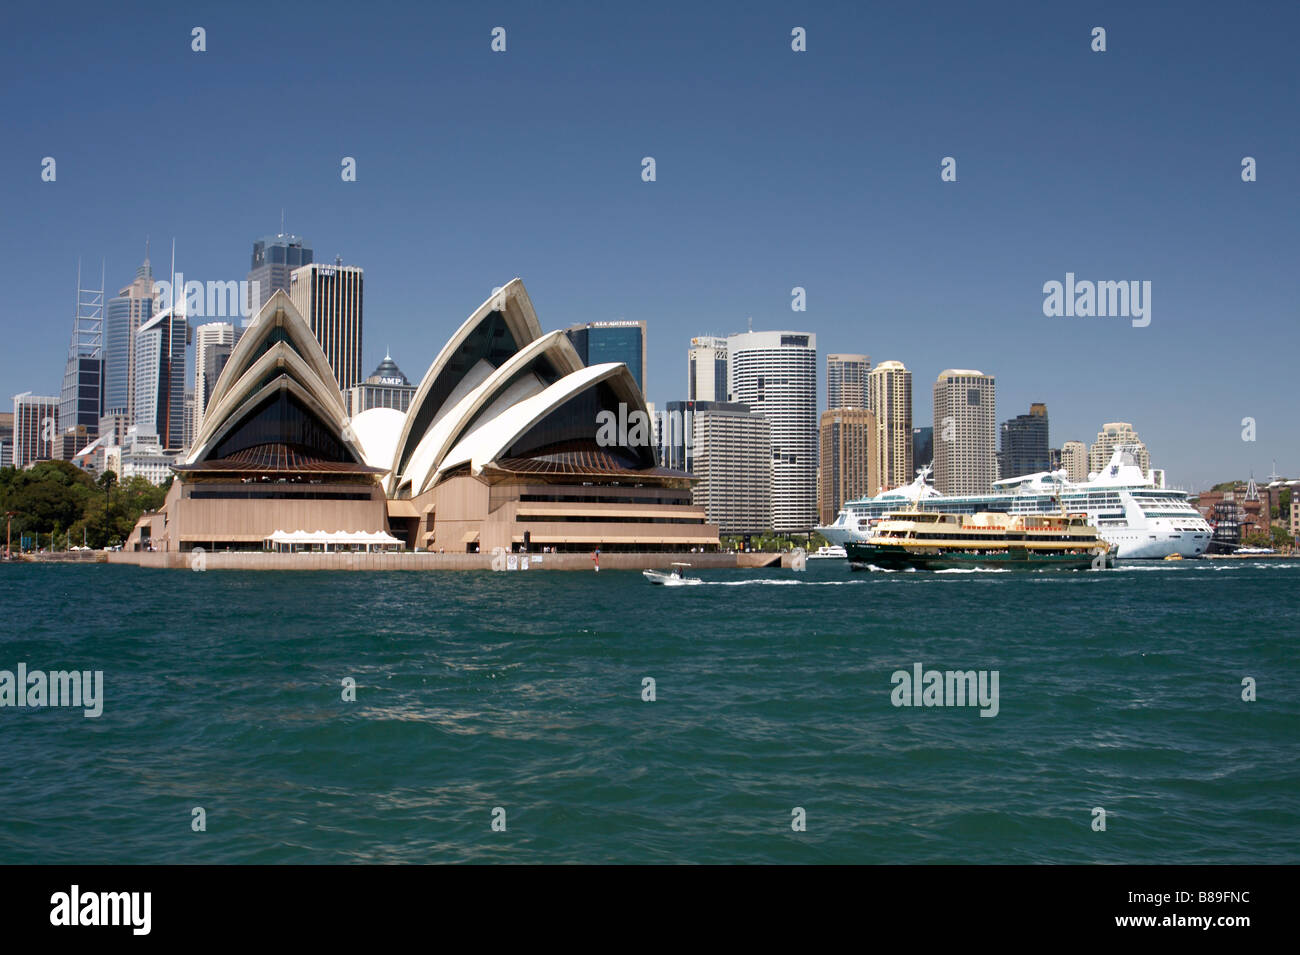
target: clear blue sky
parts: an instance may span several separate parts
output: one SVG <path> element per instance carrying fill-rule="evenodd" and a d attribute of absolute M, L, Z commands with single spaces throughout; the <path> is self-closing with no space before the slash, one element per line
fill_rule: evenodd
<path fill-rule="evenodd" d="M 1300 476 L 1300 429 L 1295 412 L 1300 231 L 1299 8 L 1295 3 L 953 3 L 906 4 L 234 4 L 21 4 L 8 11 L 0 59 L 0 227 L 4 236 L 0 393 L 57 392 L 71 327 L 77 257 L 92 271 L 106 259 L 110 295 L 131 280 L 149 234 L 160 276 L 175 236 L 179 267 L 189 279 L 244 279 L 254 238 L 278 231 L 281 208 L 323 261 L 337 254 L 366 270 L 365 366 L 375 366 L 386 350 L 416 380 L 465 315 L 511 276 L 524 278 L 545 328 L 618 316 L 649 321 L 648 397 L 660 403 L 684 396 L 687 340 L 695 334 L 786 328 L 816 332 L 820 349 L 902 360 L 914 373 L 916 423 L 929 424 L 933 378 L 946 367 L 973 367 L 997 375 L 999 421 L 1046 401 L 1055 445 L 1074 437 L 1090 443 L 1103 421 L 1131 420 L 1174 482 L 1188 487 L 1272 469 Z M 1070 272 L 1084 279 L 1152 281 L 1152 324 L 1136 329 L 1124 318 L 1045 318 L 1042 285 Z M 956 157 L 958 182 L 940 182 L 941 157 Z M 192 26 L 207 28 L 207 53 L 190 52 Z M 357 158 L 358 182 L 340 181 L 341 157 Z M 507 53 L 489 51 L 492 27 L 507 28 Z M 1242 156 L 1258 159 L 1258 182 L 1241 182 Z M 790 311 L 791 287 L 807 288 L 808 311 Z M 808 52 L 790 51 L 792 27 L 807 28 Z M 1106 27 L 1108 52 L 1090 51 L 1092 27 Z M 57 158 L 57 182 L 40 182 L 43 156 Z M 641 157 L 656 157 L 658 181 L 641 181 Z M 1257 442 L 1241 441 L 1242 417 L 1257 419 Z"/>

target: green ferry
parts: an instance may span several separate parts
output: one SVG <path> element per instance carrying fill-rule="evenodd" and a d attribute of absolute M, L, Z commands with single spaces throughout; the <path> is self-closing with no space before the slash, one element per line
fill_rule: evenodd
<path fill-rule="evenodd" d="M 998 513 L 952 514 L 913 509 L 896 512 L 880 521 L 868 541 L 846 543 L 847 558 L 852 569 L 905 569 L 934 570 L 957 569 L 1057 569 L 1074 570 L 1103 569 L 1114 566 L 1116 547 L 1098 536 L 1084 514 L 1038 515 L 1013 515 Z"/>

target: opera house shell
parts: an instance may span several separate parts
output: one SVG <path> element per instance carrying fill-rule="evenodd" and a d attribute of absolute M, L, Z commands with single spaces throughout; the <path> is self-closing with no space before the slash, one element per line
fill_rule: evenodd
<path fill-rule="evenodd" d="M 515 278 L 473 312 L 435 357 L 405 412 L 374 407 L 350 419 L 326 356 L 285 293 L 277 291 L 244 332 L 214 387 L 203 421 L 160 512 L 143 517 L 127 546 L 183 551 L 198 548 L 260 550 L 275 536 L 304 531 L 391 533 L 409 549 L 449 552 L 629 550 L 654 552 L 717 548 L 719 532 L 691 502 L 691 476 L 658 466 L 652 443 L 598 429 L 598 421 L 647 413 L 643 395 L 625 364 L 584 365 L 563 331 L 543 333 L 523 283 Z"/>

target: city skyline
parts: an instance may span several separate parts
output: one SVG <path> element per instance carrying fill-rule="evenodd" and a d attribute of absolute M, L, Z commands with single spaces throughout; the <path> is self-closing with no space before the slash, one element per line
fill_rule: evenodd
<path fill-rule="evenodd" d="M 1297 107 L 1284 23 L 1223 20 L 1207 5 L 1167 14 L 1104 5 L 1083 18 L 1058 10 L 990 22 L 976 10 L 945 10 L 950 29 L 935 37 L 925 11 L 895 11 L 874 24 L 862 13 L 757 8 L 739 19 L 716 11 L 625 12 L 593 19 L 508 7 L 496 13 L 512 39 L 505 54 L 489 51 L 489 20 L 472 12 L 398 14 L 337 8 L 313 24 L 270 10 L 263 31 L 241 29 L 243 10 L 204 14 L 208 51 L 191 52 L 188 23 L 87 8 L 74 34 L 43 10 L 17 10 L 13 31 L 50 36 L 42 51 L 15 49 L 3 69 L 42 78 L 43 98 L 27 99 L 13 82 L 0 95 L 15 127 L 0 162 L 7 182 L 10 287 L 0 392 L 57 394 L 66 352 L 76 261 L 107 260 L 107 290 L 130 284 L 145 236 L 177 238 L 179 268 L 203 282 L 245 279 L 250 240 L 277 230 L 309 236 L 321 261 L 339 255 L 368 269 L 366 370 L 377 365 L 388 342 L 399 365 L 413 365 L 451 331 L 464 304 L 521 275 L 544 310 L 568 322 L 647 321 L 649 399 L 659 405 L 688 396 L 681 353 L 691 337 L 793 327 L 818 335 L 820 350 L 901 359 L 921 384 L 950 367 L 977 367 L 998 378 L 1000 406 L 1019 410 L 1041 400 L 1053 407 L 1053 444 L 1090 439 L 1106 421 L 1132 421 L 1173 483 L 1194 489 L 1252 473 L 1300 473 L 1300 425 L 1287 413 L 1295 301 L 1289 285 L 1298 199 L 1287 185 L 1298 134 L 1275 119 Z M 1042 285 L 1066 277 L 1152 282 L 1150 326 L 1109 318 L 1046 318 Z M 139 114 L 178 117 L 187 137 L 219 136 L 223 148 L 178 165 L 157 152 L 110 155 L 94 145 Z M 342 133 L 245 94 L 283 80 L 288 96 L 331 100 L 355 122 Z M 458 76 L 470 77 L 425 125 L 397 121 L 411 105 Z M 1241 324 L 1280 347 L 1220 353 L 1207 342 Z M 521 122 L 542 148 L 519 153 L 500 148 L 500 118 Z M 291 159 L 281 170 L 239 126 L 273 130 Z M 923 34 L 934 57 L 973 79 L 951 88 L 927 58 L 907 60 Z M 1218 71 L 1210 78 L 1183 52 L 1211 38 Z M 143 63 L 121 61 L 108 52 L 127 40 L 156 54 Z M 392 108 L 367 117 L 362 105 L 384 86 L 397 90 Z M 204 78 L 216 62 L 248 73 L 214 90 Z M 346 53 L 363 66 L 343 80 L 329 74 L 329 58 Z M 1088 49 L 1093 21 L 1107 25 L 1111 46 L 1103 55 Z M 931 420 L 927 388 L 917 387 L 914 421 Z M 808 52 L 790 51 L 791 26 L 808 28 Z M 1258 159 L 1258 182 L 1241 181 L 1242 157 Z M 357 182 L 340 180 L 339 161 L 356 157 Z M 957 158 L 957 181 L 940 181 L 943 157 Z M 434 212 L 449 228 L 426 230 L 412 221 Z M 57 181 L 41 182 L 41 159 L 57 159 Z M 857 125 L 828 122 L 848 108 L 863 114 Z M 656 181 L 641 180 L 644 156 L 657 158 Z M 791 311 L 792 289 L 805 290 L 807 311 Z M 597 87 L 582 81 L 592 70 L 615 79 Z M 723 127 L 707 120 L 720 109 L 734 119 Z M 88 57 L 82 29 L 101 38 Z M 291 22 L 299 47 L 280 41 Z"/>

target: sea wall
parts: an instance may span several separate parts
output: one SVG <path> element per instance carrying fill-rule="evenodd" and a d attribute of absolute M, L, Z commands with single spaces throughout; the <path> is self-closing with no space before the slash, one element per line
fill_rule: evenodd
<path fill-rule="evenodd" d="M 107 554 L 109 563 L 165 569 L 193 569 L 197 559 L 204 570 L 378 571 L 419 570 L 492 570 L 492 554 L 458 554 L 414 552 L 365 554 L 329 553 L 204 552 L 201 556 L 178 552 L 134 552 L 122 551 Z M 601 570 L 638 570 L 650 568 L 666 569 L 675 561 L 686 561 L 695 569 L 747 568 L 778 565 L 789 566 L 789 557 L 775 553 L 736 554 L 732 553 L 682 554 L 678 553 L 605 553 L 600 556 Z M 593 571 L 594 564 L 589 553 L 564 553 L 560 554 L 529 555 L 529 570 Z"/>

